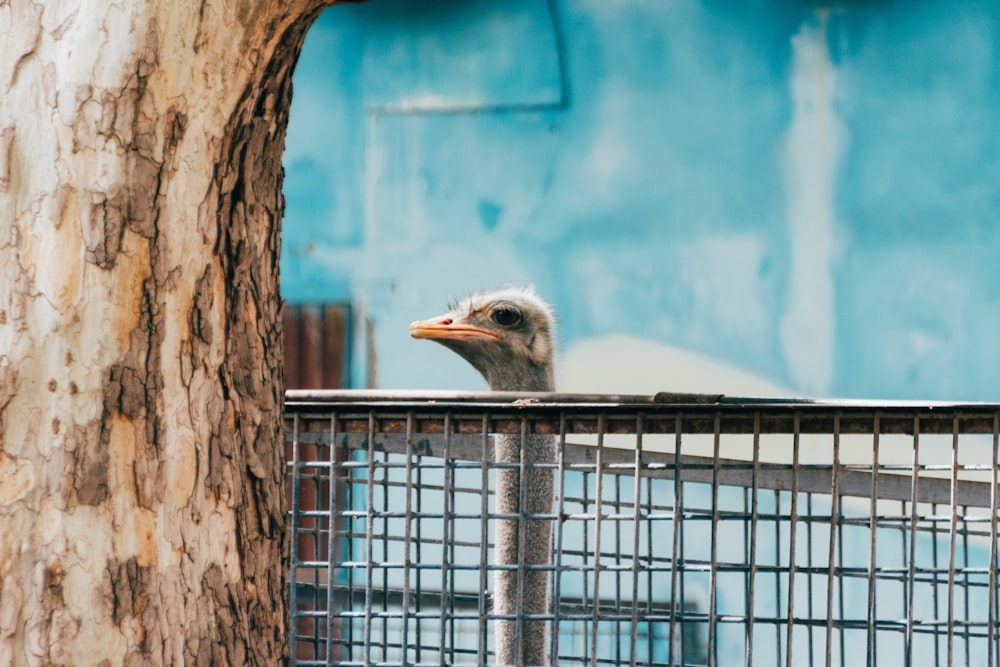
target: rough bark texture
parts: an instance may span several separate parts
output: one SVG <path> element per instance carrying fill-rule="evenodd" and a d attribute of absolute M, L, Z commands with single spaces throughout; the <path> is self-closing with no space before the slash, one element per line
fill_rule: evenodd
<path fill-rule="evenodd" d="M 278 276 L 282 154 L 293 67 L 307 29 L 324 3 L 314 0 L 155 0 L 121 5 L 0 0 L 0 42 L 0 665 L 277 665 L 286 653 L 284 466 L 281 432 L 282 362 Z"/>

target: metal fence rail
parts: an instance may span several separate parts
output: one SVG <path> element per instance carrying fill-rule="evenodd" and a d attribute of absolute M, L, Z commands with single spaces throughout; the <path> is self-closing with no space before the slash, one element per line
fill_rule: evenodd
<path fill-rule="evenodd" d="M 286 403 L 292 543 L 290 596 L 293 665 L 493 665 L 492 553 L 493 434 L 550 434 L 557 445 L 554 511 L 534 518 L 553 521 L 552 606 L 546 615 L 553 662 L 560 665 L 1000 665 L 997 570 L 999 405 L 777 401 L 705 396 L 605 396 L 478 394 L 378 394 L 362 392 L 289 392 Z"/>

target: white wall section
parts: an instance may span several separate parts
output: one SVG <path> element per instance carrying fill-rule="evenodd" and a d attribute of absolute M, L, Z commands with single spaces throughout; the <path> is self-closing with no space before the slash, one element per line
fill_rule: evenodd
<path fill-rule="evenodd" d="M 797 389 L 814 395 L 827 393 L 831 387 L 834 361 L 834 285 L 832 273 L 836 245 L 834 204 L 837 172 L 845 132 L 836 114 L 835 103 L 837 76 L 830 56 L 827 28 L 828 10 L 818 10 L 816 20 L 805 23 L 799 33 L 792 38 L 792 59 L 790 81 L 793 117 L 783 148 L 783 173 L 787 199 L 786 210 L 791 259 L 787 307 L 781 323 L 780 338 L 790 377 Z"/>

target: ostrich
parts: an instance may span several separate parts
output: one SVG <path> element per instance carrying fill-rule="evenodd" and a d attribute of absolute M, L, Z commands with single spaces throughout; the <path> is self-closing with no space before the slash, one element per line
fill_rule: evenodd
<path fill-rule="evenodd" d="M 442 317 L 410 324 L 410 333 L 415 338 L 435 340 L 457 353 L 480 372 L 493 391 L 550 391 L 554 389 L 552 336 L 554 317 L 551 308 L 530 289 L 509 288 L 475 295 L 455 305 Z M 520 470 L 515 468 L 498 469 L 496 474 L 495 509 L 498 514 L 547 514 L 552 512 L 553 492 L 553 470 L 532 466 L 555 461 L 555 445 L 552 436 L 528 435 L 522 447 L 527 465 L 525 487 L 526 502 L 522 508 Z M 526 565 L 545 566 L 550 565 L 551 520 L 524 519 L 523 534 L 517 518 L 496 520 L 494 564 L 502 566 L 519 565 L 519 533 L 525 537 L 521 551 Z M 517 614 L 519 599 L 521 614 L 544 614 L 548 612 L 549 573 L 545 570 L 522 570 L 523 589 L 518 591 L 518 570 L 496 570 L 494 577 L 494 611 L 499 615 Z M 498 620 L 494 629 L 497 665 L 548 665 L 546 622 Z M 521 436 L 499 435 L 494 438 L 495 462 L 521 463 Z"/>

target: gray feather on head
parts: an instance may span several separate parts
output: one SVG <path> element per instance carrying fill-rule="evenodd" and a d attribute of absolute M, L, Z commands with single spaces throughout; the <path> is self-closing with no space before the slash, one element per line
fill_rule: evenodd
<path fill-rule="evenodd" d="M 553 361 L 555 316 L 551 307 L 535 293 L 533 288 L 508 287 L 479 293 L 452 304 L 447 313 L 439 317 L 410 324 L 410 334 L 416 338 L 435 340 L 460 355 L 482 374 L 491 389 L 498 391 L 552 391 L 554 387 Z"/>

